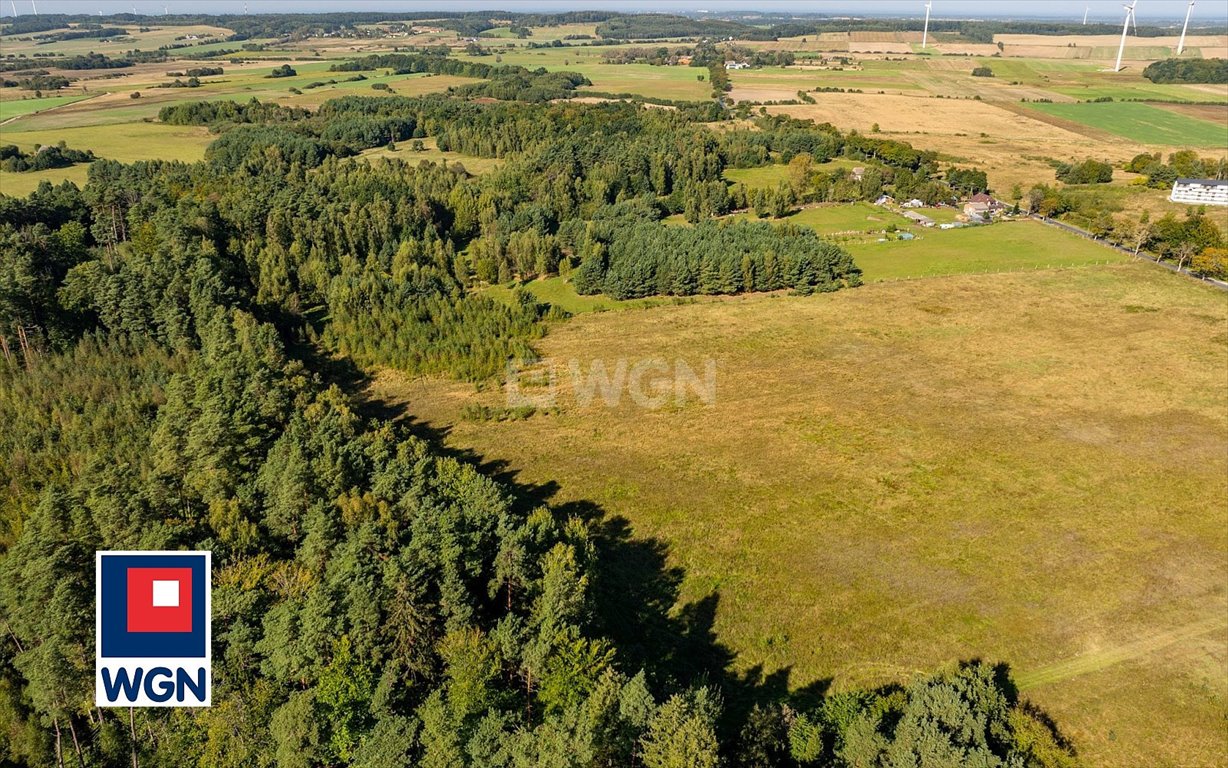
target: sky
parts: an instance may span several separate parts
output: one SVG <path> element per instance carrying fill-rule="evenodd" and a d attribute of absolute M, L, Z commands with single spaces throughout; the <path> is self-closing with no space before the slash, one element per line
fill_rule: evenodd
<path fill-rule="evenodd" d="M 434 10 L 467 11 L 496 9 L 522 11 L 613 10 L 629 12 L 761 11 L 863 15 L 922 16 L 924 0 L 688 0 L 246 0 L 250 13 L 321 12 L 344 10 L 382 11 L 386 12 Z M 933 0 L 933 17 L 941 18 L 1033 17 L 1055 19 L 1082 18 L 1085 5 L 1090 7 L 1090 18 L 1116 22 L 1123 15 L 1121 0 Z M 0 0 L 0 13 L 9 17 L 14 2 L 20 15 L 32 13 L 32 1 L 41 13 L 108 13 L 131 12 L 134 6 L 141 14 L 160 15 L 166 7 L 170 13 L 243 13 L 245 0 Z M 1135 11 L 1139 20 L 1168 20 L 1184 18 L 1188 0 L 1139 0 Z M 1197 0 L 1193 18 L 1228 24 L 1228 0 Z"/>

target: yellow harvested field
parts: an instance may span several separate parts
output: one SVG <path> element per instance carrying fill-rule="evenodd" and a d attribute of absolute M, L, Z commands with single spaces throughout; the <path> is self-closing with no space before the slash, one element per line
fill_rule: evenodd
<path fill-rule="evenodd" d="M 855 31 L 848 34 L 850 41 L 859 42 L 886 42 L 903 43 L 922 42 L 922 32 L 905 32 Z"/>
<path fill-rule="evenodd" d="M 1156 104 L 1155 106 L 1180 114 L 1187 116 L 1219 123 L 1223 125 L 1228 125 L 1228 104 L 1188 104 L 1171 103 L 1167 104 Z"/>
<path fill-rule="evenodd" d="M 836 93 L 815 94 L 818 104 L 774 107 L 769 110 L 821 122 L 830 122 L 846 130 L 869 131 L 876 123 L 884 133 L 914 134 L 918 133 L 937 136 L 986 133 L 992 136 L 1009 136 L 1021 141 L 1031 141 L 1038 148 L 1051 141 L 1086 142 L 1086 137 L 1023 115 L 1015 114 L 983 101 L 892 95 Z"/>
<path fill-rule="evenodd" d="M 1032 35 L 996 35 L 995 40 L 1003 45 L 1003 55 L 1008 58 L 1071 59 L 1094 59 L 1107 61 L 1115 57 L 1120 41 L 1117 35 L 1054 36 Z M 1147 38 L 1131 37 L 1127 38 L 1124 59 L 1132 61 L 1148 61 L 1174 55 L 1179 41 L 1178 36 Z M 1228 57 L 1228 37 L 1209 35 L 1197 35 L 1187 37 L 1186 47 L 1191 51 L 1197 51 L 1202 58 L 1219 58 Z"/>
<path fill-rule="evenodd" d="M 990 44 L 948 43 L 940 43 L 932 46 L 932 48 L 940 53 L 947 55 L 991 56 L 1000 52 L 996 45 Z"/>
<path fill-rule="evenodd" d="M 1149 148 L 1084 126 L 1027 110 L 1016 104 L 957 99 L 941 99 L 901 95 L 815 93 L 817 104 L 768 107 L 769 111 L 867 132 L 877 123 L 882 136 L 905 141 L 921 149 L 938 151 L 951 162 L 974 163 L 986 170 L 992 187 L 1006 193 L 1017 183 L 1026 188 L 1038 183 L 1054 183 L 1054 172 L 1047 159 L 1075 161 L 1091 156 L 1112 161 L 1124 161 Z"/>
<path fill-rule="evenodd" d="M 1110 47 L 1116 50 L 1120 41 L 1119 35 L 1071 35 L 1061 36 L 1010 34 L 1001 34 L 993 36 L 995 43 L 1000 42 L 1007 46 L 1029 46 L 1041 48 L 1065 48 L 1072 45 L 1076 47 Z M 1127 47 L 1144 46 L 1148 47 L 1163 46 L 1175 48 L 1179 41 L 1179 35 L 1168 37 L 1140 38 L 1131 36 L 1127 38 Z M 1228 36 L 1218 35 L 1189 35 L 1186 42 L 1188 47 L 1228 47 Z"/>
<path fill-rule="evenodd" d="M 855 53 L 893 53 L 906 54 L 912 52 L 912 46 L 908 43 L 901 43 L 882 41 L 851 41 L 848 45 L 848 51 Z"/>

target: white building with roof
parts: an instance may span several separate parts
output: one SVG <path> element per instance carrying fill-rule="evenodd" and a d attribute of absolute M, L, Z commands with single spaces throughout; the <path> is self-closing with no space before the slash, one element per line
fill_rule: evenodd
<path fill-rule="evenodd" d="M 1169 198 L 1172 202 L 1200 205 L 1213 205 L 1228 206 L 1228 180 L 1194 179 L 1182 178 L 1176 180 Z"/>

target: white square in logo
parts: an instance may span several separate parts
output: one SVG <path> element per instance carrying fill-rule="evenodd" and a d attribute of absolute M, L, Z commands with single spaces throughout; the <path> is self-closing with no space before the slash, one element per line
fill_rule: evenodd
<path fill-rule="evenodd" d="M 152 607 L 179 607 L 179 582 L 175 580 L 152 580 Z"/>

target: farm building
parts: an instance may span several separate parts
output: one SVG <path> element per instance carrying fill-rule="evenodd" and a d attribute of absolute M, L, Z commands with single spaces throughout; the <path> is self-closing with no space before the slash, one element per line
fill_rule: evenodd
<path fill-rule="evenodd" d="M 1218 205 L 1228 205 L 1228 181 L 1224 180 L 1198 179 L 1176 179 L 1169 199 L 1173 202 L 1197 204 Z"/>
<path fill-rule="evenodd" d="M 969 198 L 968 202 L 974 204 L 982 205 L 986 206 L 986 210 L 993 212 L 1005 209 L 1007 206 L 1000 201 L 985 193 L 978 193 Z"/>
<path fill-rule="evenodd" d="M 901 215 L 925 227 L 931 227 L 935 225 L 934 220 L 929 217 L 915 211 L 906 211 Z"/>
<path fill-rule="evenodd" d="M 964 214 L 974 221 L 978 221 L 987 218 L 991 215 L 991 209 L 987 203 L 977 202 L 969 202 L 964 205 L 963 210 Z"/>

